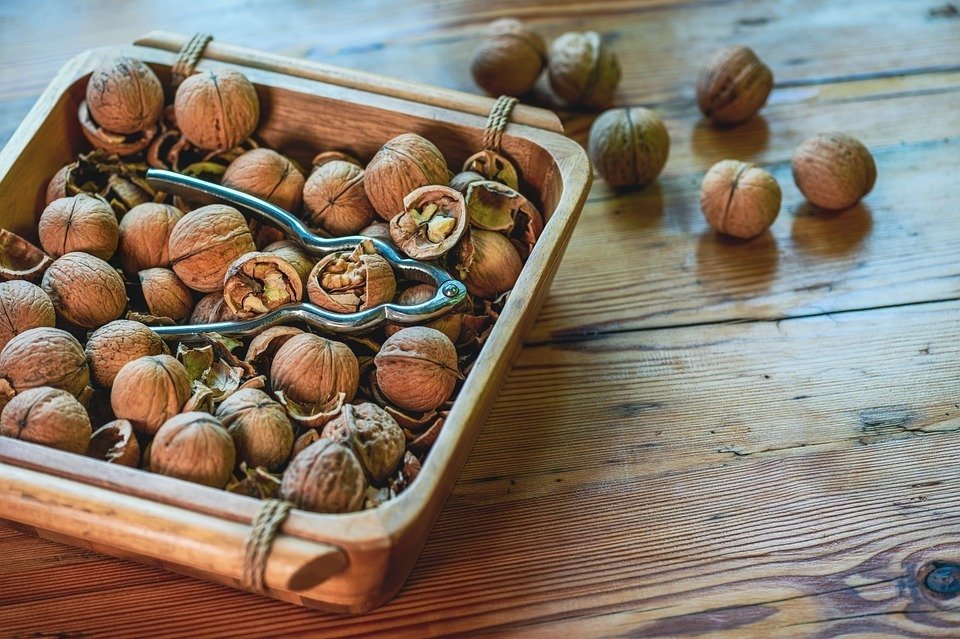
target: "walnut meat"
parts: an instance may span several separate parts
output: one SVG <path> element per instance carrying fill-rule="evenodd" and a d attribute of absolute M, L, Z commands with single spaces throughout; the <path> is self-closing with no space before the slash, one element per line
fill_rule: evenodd
<path fill-rule="evenodd" d="M 519 96 L 531 89 L 542 71 L 546 63 L 546 46 L 542 37 L 519 21 L 511 18 L 502 18 L 491 23 L 485 31 L 483 39 L 473 55 L 471 66 L 471 72 L 476 83 L 488 93 L 495 96 L 504 95 Z"/>
<path fill-rule="evenodd" d="M 613 51 L 603 43 L 601 36 L 595 32 L 590 31 L 581 33 L 564 33 L 550 45 L 548 69 L 550 84 L 555 92 L 568 103 L 598 108 L 605 106 L 611 102 L 620 80 L 621 70 L 619 62 Z"/>
<path fill-rule="evenodd" d="M 164 98 L 162 86 L 158 77 L 145 63 L 130 58 L 117 57 L 95 70 L 91 76 L 86 89 L 86 100 L 90 115 L 100 127 L 114 133 L 130 134 L 145 130 L 153 126 L 159 118 L 163 109 Z"/>
<path fill-rule="evenodd" d="M 91 372 L 96 383 L 105 388 L 111 387 L 120 369 L 129 362 L 147 356 L 169 354 L 168 348 L 159 336 L 142 323 L 125 319 L 121 319 L 108 323 L 91 334 L 85 346 L 85 351 Z"/>
<path fill-rule="evenodd" d="M 168 355 L 157 355 L 138 358 L 124 365 L 115 377 L 111 392 L 111 404 L 116 418 L 129 420 L 138 434 L 149 436 L 155 434 L 162 424 L 172 416 L 179 413 L 191 395 L 191 387 L 188 374 L 182 363 Z"/>
<path fill-rule="evenodd" d="M 416 134 L 406 132 L 390 140 L 381 148 L 367 166 L 363 179 L 365 191 L 373 207 L 382 218 L 388 221 L 404 210 L 404 198 L 412 191 L 423 186 L 447 184 L 449 177 L 447 164 L 439 149 L 430 141 Z"/>
<path fill-rule="evenodd" d="M 261 115 L 259 101 L 255 88 L 243 74 L 231 69 L 226 70 L 197 73 L 185 79 L 177 90 L 174 102 L 174 110 L 177 124 L 184 136 L 193 144 L 202 149 L 213 151 L 231 149 L 254 133 Z"/>
<path fill-rule="evenodd" d="M 841 133 L 818 134 L 804 141 L 797 149 L 792 160 L 793 177 L 799 189 L 810 202 L 819 207 L 829 210 L 841 210 L 851 207 L 872 190 L 877 176 L 876 164 L 868 149 L 855 138 Z"/>
<path fill-rule="evenodd" d="M 473 247 L 473 256 L 469 271 L 464 281 L 470 294 L 482 298 L 493 299 L 513 288 L 518 278 L 523 266 L 518 252 L 510 240 L 497 232 L 473 229 L 470 236 Z"/>
<path fill-rule="evenodd" d="M 137 468 L 140 462 L 140 448 L 131 423 L 127 420 L 120 419 L 109 422 L 94 432 L 90 438 L 86 451 L 87 456 L 108 462 L 133 468 Z"/>
<path fill-rule="evenodd" d="M 296 213 L 300 206 L 302 193 L 304 188 L 304 178 L 301 172 L 289 159 L 277 152 L 267 148 L 257 148 L 246 152 L 232 161 L 223 174 L 221 182 L 225 186 L 244 192 L 269 202 L 289 212 Z"/>
<path fill-rule="evenodd" d="M 389 401 L 402 409 L 420 412 L 426 412 L 436 409 L 449 399 L 460 376 L 455 346 L 443 333 L 428 327 L 416 326 L 400 330 L 385 341 L 375 358 L 377 386 Z"/>
<path fill-rule="evenodd" d="M 172 270 L 165 268 L 149 268 L 138 273 L 145 302 L 150 313 L 157 317 L 167 317 L 177 321 L 185 320 L 190 316 L 194 306 L 192 292 L 177 276 Z"/>
<path fill-rule="evenodd" d="M 151 202 L 132 207 L 119 222 L 119 245 L 117 250 L 120 263 L 127 274 L 132 276 L 145 269 L 161 267 L 170 268 L 170 261 L 168 245 L 169 239 L 174 227 L 185 214 L 174 206 Z"/>
<path fill-rule="evenodd" d="M 328 439 L 320 439 L 306 448 L 295 457 L 284 473 L 279 494 L 280 498 L 294 503 L 297 508 L 324 513 L 340 513 L 357 511 L 362 507 L 367 486 L 363 468 L 352 450 L 348 447 Z"/>
<path fill-rule="evenodd" d="M 201 292 L 212 292 L 222 289 L 225 275 L 231 264 L 241 256 L 256 250 L 252 236 L 244 218 L 236 209 L 226 205 L 214 204 L 199 208 L 187 214 L 176 224 L 169 238 L 169 255 L 174 272 L 188 287 Z"/>
<path fill-rule="evenodd" d="M 287 398 L 302 404 L 319 405 L 334 403 L 339 393 L 344 393 L 346 403 L 353 399 L 359 385 L 359 366 L 356 356 L 345 344 L 307 333 L 291 337 L 278 351 L 272 363 L 270 377 L 273 391 L 282 391 Z"/>
<path fill-rule="evenodd" d="M 116 216 L 111 206 L 101 198 L 82 193 L 75 196 L 56 199 L 46 207 L 41 215 L 38 225 L 38 235 L 44 251 L 55 258 L 70 252 L 82 251 L 108 261 L 117 249 L 120 231 Z"/>
<path fill-rule="evenodd" d="M 669 151 L 670 139 L 665 125 L 654 111 L 640 107 L 626 107 L 607 110 L 596 119 L 590 129 L 588 146 L 590 158 L 597 170 L 611 186 L 645 186 L 656 180 L 665 165 Z"/>
<path fill-rule="evenodd" d="M 41 286 L 50 298 L 59 316 L 72 324 L 89 329 L 97 328 L 120 317 L 124 311 L 127 301 L 123 280 L 115 269 L 101 259 L 87 253 L 71 252 L 57 259 L 44 273 Z"/>
<path fill-rule="evenodd" d="M 398 305 L 411 306 L 427 302 L 436 295 L 436 287 L 430 284 L 417 284 L 402 291 L 395 300 Z M 440 331 L 455 343 L 460 335 L 463 319 L 463 313 L 452 311 L 424 325 Z M 386 335 L 390 336 L 404 328 L 393 324 L 385 326 Z"/>
<path fill-rule="evenodd" d="M 315 167 L 303 187 L 304 218 L 310 226 L 319 228 L 334 236 L 349 235 L 355 234 L 373 221 L 377 214 L 366 193 L 364 183 L 364 170 L 354 163 L 342 160 L 332 160 Z"/>
<path fill-rule="evenodd" d="M 0 414 L 0 435 L 31 442 L 73 453 L 82 454 L 86 451 L 91 434 L 91 424 L 86 411 L 73 395 L 63 390 L 44 386 L 23 391 L 9 401 Z"/>
<path fill-rule="evenodd" d="M 339 415 L 324 426 L 321 437 L 348 444 L 353 450 L 371 481 L 378 483 L 384 482 L 395 472 L 404 456 L 406 440 L 403 431 L 392 416 L 377 405 L 370 403 L 363 403 L 358 405 L 345 405 Z"/>
<path fill-rule="evenodd" d="M 188 412 L 171 417 L 162 424 L 151 444 L 149 462 L 151 472 L 157 473 L 217 488 L 223 488 L 230 479 L 236 462 L 236 451 L 232 439 L 217 418 L 207 413 L 197 412 Z"/>
<path fill-rule="evenodd" d="M 18 392 L 42 386 L 48 386 L 64 390 L 76 397 L 80 396 L 90 381 L 89 371 L 82 346 L 71 334 L 59 329 L 42 327 L 27 330 L 13 337 L 0 352 L 0 377 Z"/>
<path fill-rule="evenodd" d="M 725 125 L 736 124 L 750 119 L 763 107 L 773 86 L 773 76 L 771 71 L 756 55 L 751 49 L 743 46 L 729 46 L 721 49 L 715 53 L 701 71 L 697 83 L 697 97 L 698 105 L 705 116 L 715 123 Z"/>
<path fill-rule="evenodd" d="M 286 304 L 300 301 L 303 296 L 303 283 L 300 275 L 292 265 L 278 255 L 264 252 L 252 252 L 239 257 L 227 270 L 224 282 L 224 299 L 228 307 L 239 318 L 249 318 L 269 312 Z"/>
<path fill-rule="evenodd" d="M 361 311 L 392 301 L 396 291 L 396 280 L 389 262 L 377 253 L 369 240 L 363 240 L 352 253 L 343 252 L 330 254 L 323 258 L 314 268 L 308 278 L 307 290 L 310 301 L 320 307 L 340 313 L 349 313 Z"/>
<path fill-rule="evenodd" d="M 56 317 L 53 305 L 49 298 L 39 286 L 19 279 L 7 282 L 0 282 L 0 350 L 4 347 L 13 337 L 31 328 L 46 327 L 53 327 L 56 323 Z"/>
<path fill-rule="evenodd" d="M 293 428 L 282 406 L 259 389 L 241 389 L 231 395 L 218 406 L 216 415 L 233 439 L 236 450 L 238 462 L 245 462 L 249 468 L 260 467 L 276 470 L 290 457 L 294 437 Z"/>
<path fill-rule="evenodd" d="M 423 260 L 439 257 L 451 249 L 463 236 L 468 224 L 465 201 L 461 193 L 448 186 L 431 185 L 418 188 L 407 195 L 403 201 L 404 209 L 390 221 L 391 236 L 395 244 L 410 257 Z"/>
<path fill-rule="evenodd" d="M 744 239 L 756 237 L 765 231 L 774 221 L 778 215 L 781 201 L 781 190 L 774 177 L 756 165 L 732 160 L 722 160 L 709 169 L 701 183 L 700 196 L 701 209 L 709 225 L 721 233 Z"/>

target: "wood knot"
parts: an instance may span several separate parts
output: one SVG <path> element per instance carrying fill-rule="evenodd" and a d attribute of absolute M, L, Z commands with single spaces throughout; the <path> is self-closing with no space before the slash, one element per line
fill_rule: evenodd
<path fill-rule="evenodd" d="M 960 593 L 960 565 L 935 563 L 932 570 L 927 575 L 923 582 L 926 588 L 937 594 L 948 597 L 953 597 Z"/>

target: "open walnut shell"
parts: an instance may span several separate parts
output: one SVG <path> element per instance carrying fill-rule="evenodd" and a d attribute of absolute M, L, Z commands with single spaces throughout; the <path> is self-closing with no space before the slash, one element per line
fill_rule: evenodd
<path fill-rule="evenodd" d="M 462 237 L 467 227 L 468 218 L 463 194 L 449 187 L 432 185 L 419 188 L 408 194 L 404 199 L 404 211 L 394 217 L 390 223 L 391 236 L 398 247 L 411 258 L 424 260 L 439 257 L 451 249 Z"/>
<path fill-rule="evenodd" d="M 53 262 L 51 258 L 37 247 L 18 235 L 6 229 L 0 229 L 0 281 L 24 280 L 38 284 L 46 270 Z"/>
<path fill-rule="evenodd" d="M 527 257 L 543 230 L 543 221 L 539 210 L 525 197 L 514 189 L 494 181 L 481 181 L 470 184 L 465 198 L 467 210 L 471 224 L 479 229 L 506 232 L 522 257 Z"/>
<path fill-rule="evenodd" d="M 111 132 L 101 127 L 95 122 L 90 114 L 87 102 L 83 100 L 78 109 L 78 116 L 81 126 L 81 131 L 90 144 L 99 149 L 122 156 L 129 156 L 138 153 L 148 147 L 157 133 L 157 127 L 154 125 L 144 130 L 126 134 Z"/>
<path fill-rule="evenodd" d="M 87 456 L 108 462 L 133 468 L 138 467 L 140 460 L 140 448 L 131 423 L 124 419 L 117 419 L 106 424 L 91 434 L 86 452 Z"/>
<path fill-rule="evenodd" d="M 269 312 L 283 305 L 301 300 L 303 296 L 303 285 L 300 275 L 294 267 L 280 256 L 272 253 L 251 252 L 239 257 L 227 270 L 224 281 L 224 299 L 230 310 L 240 318 L 249 318 Z"/>
<path fill-rule="evenodd" d="M 462 171 L 478 173 L 486 179 L 502 183 L 515 190 L 519 189 L 519 177 L 516 169 L 512 163 L 503 156 L 491 150 L 483 150 L 469 157 L 464 163 Z"/>
<path fill-rule="evenodd" d="M 190 317 L 190 324 L 207 324 L 228 321 L 235 321 L 240 319 L 229 307 L 226 303 L 222 291 L 215 291 L 201 298 L 196 304 Z"/>
<path fill-rule="evenodd" d="M 308 277 L 316 262 L 305 253 L 301 246 L 291 240 L 285 239 L 268 244 L 263 250 L 264 253 L 270 253 L 278 256 L 290 264 L 300 276 L 305 291 Z"/>
<path fill-rule="evenodd" d="M 377 254 L 371 240 L 364 240 L 359 243 L 354 251 L 350 253 L 343 252 L 333 253 L 323 258 L 313 269 L 308 278 L 307 289 L 310 301 L 323 308 L 340 313 L 350 313 L 364 310 L 392 301 L 396 291 L 396 281 L 392 268 L 387 260 Z"/>

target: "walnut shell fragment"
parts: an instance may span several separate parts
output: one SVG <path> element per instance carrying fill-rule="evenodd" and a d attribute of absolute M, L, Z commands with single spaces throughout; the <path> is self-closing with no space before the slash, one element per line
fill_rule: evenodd
<path fill-rule="evenodd" d="M 351 253 L 344 252 L 332 253 L 323 258 L 313 269 L 308 278 L 307 290 L 310 301 L 318 306 L 339 313 L 350 313 L 365 310 L 392 301 L 396 291 L 396 280 L 390 263 L 377 253 L 371 241 L 363 239 Z"/>
<path fill-rule="evenodd" d="M 548 57 L 548 68 L 550 84 L 556 94 L 571 104 L 597 108 L 605 106 L 611 102 L 620 80 L 621 70 L 619 62 L 614 52 L 604 44 L 600 34 L 591 31 L 581 33 L 573 32 L 562 34 L 550 46 Z"/>
<path fill-rule="evenodd" d="M 315 264 L 315 260 L 306 254 L 302 247 L 292 240 L 282 240 L 266 245 L 262 252 L 273 254 L 281 258 L 291 265 L 299 275 L 305 291 L 308 277 Z"/>
<path fill-rule="evenodd" d="M 391 236 L 395 244 L 411 258 L 423 260 L 439 257 L 451 249 L 462 237 L 467 227 L 468 222 L 464 197 L 461 193 L 447 186 L 432 185 L 419 188 L 409 193 L 403 200 L 404 210 L 390 220 Z"/>
<path fill-rule="evenodd" d="M 111 392 L 111 404 L 116 418 L 129 420 L 138 434 L 153 435 L 166 420 L 180 412 L 191 395 L 190 379 L 185 367 L 176 359 L 168 355 L 158 355 L 138 358 L 124 365 L 115 377 Z"/>
<path fill-rule="evenodd" d="M 493 299 L 513 288 L 518 278 L 523 266 L 519 253 L 509 239 L 497 232 L 475 229 L 469 234 L 473 252 L 468 272 L 464 280 L 470 294 L 480 298 Z"/>
<path fill-rule="evenodd" d="M 792 160 L 793 177 L 799 189 L 812 204 L 827 210 L 842 210 L 851 207 L 871 191 L 876 181 L 877 171 L 875 162 L 868 148 L 851 136 L 840 133 L 818 134 L 804 141 L 797 149 Z"/>
<path fill-rule="evenodd" d="M 536 242 L 543 227 L 541 214 L 537 208 L 525 197 L 510 187 L 494 181 L 480 181 L 470 185 L 465 198 L 466 208 L 470 223 L 479 229 L 500 231 L 513 235 L 515 230 L 518 237 L 527 239 L 531 247 Z"/>
<path fill-rule="evenodd" d="M 159 203 L 149 202 L 134 206 L 121 219 L 119 225 L 119 244 L 117 250 L 120 263 L 126 273 L 132 276 L 145 269 L 161 267 L 170 268 L 170 261 L 168 244 L 171 233 L 184 214 L 177 207 Z"/>
<path fill-rule="evenodd" d="M 290 457 L 294 436 L 293 429 L 282 406 L 260 390 L 246 389 L 234 393 L 220 404 L 216 411 L 216 415 L 233 439 L 238 461 L 246 463 L 248 467 L 262 467 L 273 470 L 278 468 Z"/>
<path fill-rule="evenodd" d="M 316 405 L 338 402 L 338 394 L 343 393 L 347 402 L 352 401 L 359 384 L 359 364 L 355 355 L 345 344 L 308 333 L 304 333 L 293 337 L 280 347 L 273 359 L 270 376 L 273 391 L 281 391 L 296 403 Z"/>
<path fill-rule="evenodd" d="M 127 420 L 119 419 L 110 422 L 98 429 L 91 435 L 86 451 L 87 456 L 104 461 L 133 468 L 138 468 L 140 461 L 140 448 L 131 423 Z"/>
<path fill-rule="evenodd" d="M 251 341 L 244 358 L 245 362 L 258 366 L 264 362 L 269 363 L 279 348 L 291 338 L 297 335 L 303 334 L 303 330 L 293 326 L 281 326 L 272 326 L 255 336 Z"/>
<path fill-rule="evenodd" d="M 442 405 L 452 394 L 460 375 L 455 346 L 443 333 L 428 327 L 416 326 L 400 330 L 385 341 L 375 358 L 377 386 L 389 401 L 403 409 L 420 412 L 432 411 Z"/>
<path fill-rule="evenodd" d="M 172 270 L 165 268 L 149 268 L 138 273 L 143 295 L 148 309 L 151 314 L 158 317 L 168 317 L 176 321 L 186 320 L 191 314 L 194 306 L 192 292 L 177 276 Z"/>
<path fill-rule="evenodd" d="M 764 105 L 773 86 L 773 76 L 770 68 L 765 65 L 750 48 L 742 46 L 730 46 L 717 50 L 701 71 L 696 86 L 698 106 L 705 116 L 716 124 L 729 125 L 740 123 L 753 117 Z"/>
<path fill-rule="evenodd" d="M 177 125 L 187 140 L 199 148 L 212 151 L 224 151 L 235 147 L 255 132 L 260 116 L 260 104 L 255 88 L 243 74 L 232 68 L 219 71 L 207 71 L 194 74 L 184 80 L 177 90 L 174 102 L 174 109 Z"/>
<path fill-rule="evenodd" d="M 381 148 L 367 166 L 363 178 L 365 192 L 370 202 L 381 217 L 388 221 L 404 210 L 404 198 L 412 191 L 423 186 L 446 184 L 450 178 L 445 158 L 433 143 L 419 135 L 412 133 L 404 133 L 390 140 Z"/>
<path fill-rule="evenodd" d="M 103 260 L 87 253 L 71 252 L 57 259 L 44 274 L 41 285 L 51 300 L 59 316 L 74 325 L 89 329 L 95 329 L 122 316 L 127 303 L 126 293 L 123 280 L 116 270 Z"/>
<path fill-rule="evenodd" d="M 109 260 L 117 249 L 120 231 L 116 216 L 111 206 L 101 198 L 82 193 L 75 196 L 58 199 L 46 206 L 38 223 L 38 235 L 43 249 L 55 259 L 67 253 L 78 251 L 88 253 L 104 260 Z"/>
<path fill-rule="evenodd" d="M 85 409 L 74 396 L 63 390 L 44 386 L 26 390 L 18 394 L 9 401 L 0 414 L 0 435 L 79 454 L 85 453 L 91 434 L 91 424 Z"/>
<path fill-rule="evenodd" d="M 228 307 L 237 317 L 248 318 L 267 313 L 286 304 L 300 301 L 303 296 L 303 286 L 301 276 L 293 266 L 277 254 L 261 252 L 252 252 L 239 257 L 227 270 L 224 281 L 224 299 Z"/>
<path fill-rule="evenodd" d="M 0 229 L 0 281 L 23 280 L 35 283 L 40 282 L 45 271 L 54 261 L 40 249 L 18 235 L 6 229 Z"/>
<path fill-rule="evenodd" d="M 750 239 L 763 233 L 775 220 L 779 212 L 781 201 L 781 190 L 775 178 L 757 165 L 733 160 L 722 160 L 711 167 L 703 178 L 700 191 L 700 201 L 701 209 L 709 225 L 719 232 L 739 238 Z"/>
<path fill-rule="evenodd" d="M 349 235 L 355 234 L 376 219 L 377 213 L 366 194 L 363 168 L 352 162 L 334 159 L 316 166 L 303 187 L 304 220 L 311 226 L 319 228 L 334 236 Z"/>
<path fill-rule="evenodd" d="M 320 436 L 349 445 L 353 450 L 371 481 L 378 483 L 383 482 L 392 475 L 399 465 L 405 452 L 405 437 L 402 430 L 394 419 L 380 407 L 372 403 L 364 403 L 357 405 L 345 405 L 339 415 L 325 425 Z"/>
<path fill-rule="evenodd" d="M 91 334 L 85 346 L 85 352 L 93 378 L 100 387 L 108 388 L 112 386 L 117 374 L 124 365 L 141 357 L 154 355 L 169 354 L 169 349 L 159 336 L 142 323 L 124 319 L 119 319 L 102 326 Z"/>
<path fill-rule="evenodd" d="M 79 342 L 67 332 L 60 329 L 42 327 L 27 330 L 13 337 L 0 352 L 0 380 L 4 380 L 18 392 L 42 386 L 48 386 L 64 390 L 78 398 L 90 382 L 90 375 L 83 349 Z"/>
<path fill-rule="evenodd" d="M 194 324 L 206 324 L 230 321 L 235 321 L 240 319 L 229 307 L 226 303 L 222 291 L 216 291 L 202 297 L 196 304 L 190 317 L 189 323 Z"/>
<path fill-rule="evenodd" d="M 244 254 L 256 251 L 252 236 L 244 218 L 235 208 L 226 205 L 214 204 L 199 208 L 187 214 L 176 224 L 169 238 L 169 255 L 173 271 L 186 285 L 195 290 L 208 293 L 222 289 L 225 275 L 231 264 Z"/>
<path fill-rule="evenodd" d="M 502 183 L 514 190 L 519 190 L 519 178 L 517 170 L 509 160 L 500 154 L 490 150 L 483 150 L 469 157 L 464 163 L 462 172 L 473 172 L 479 174 L 485 179 Z M 451 187 L 456 188 L 451 182 Z"/>
<path fill-rule="evenodd" d="M 198 412 L 187 412 L 172 417 L 164 422 L 157 431 L 150 448 L 149 463 L 150 471 L 217 488 L 223 488 L 230 479 L 236 463 L 236 451 L 232 439 L 218 419 L 208 413 Z"/>
<path fill-rule="evenodd" d="M 0 350 L 15 336 L 29 329 L 41 327 L 54 327 L 56 323 L 56 316 L 53 304 L 41 288 L 29 282 L 16 280 L 7 282 L 0 282 Z"/>
<path fill-rule="evenodd" d="M 77 116 L 81 126 L 81 131 L 89 143 L 97 149 L 123 157 L 137 154 L 147 148 L 156 136 L 158 128 L 154 126 L 128 134 L 112 132 L 98 125 L 90 113 L 87 100 L 79 104 Z"/>
<path fill-rule="evenodd" d="M 254 196 L 271 203 L 289 212 L 295 212 L 299 209 L 304 188 L 304 178 L 302 173 L 288 158 L 273 150 L 264 148 L 256 148 L 244 153 L 232 161 L 226 169 L 221 180 L 222 185 Z"/>
<path fill-rule="evenodd" d="M 295 457 L 284 473 L 279 494 L 280 498 L 294 503 L 297 508 L 324 513 L 340 513 L 357 511 L 362 507 L 367 486 L 366 478 L 361 464 L 350 448 L 328 439 L 320 439 L 306 448 Z"/>

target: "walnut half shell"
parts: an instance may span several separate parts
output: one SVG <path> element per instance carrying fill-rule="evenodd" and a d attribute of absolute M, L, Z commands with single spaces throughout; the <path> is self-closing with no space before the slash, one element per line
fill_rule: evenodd
<path fill-rule="evenodd" d="M 411 258 L 423 260 L 433 259 L 442 255 L 448 251 L 458 242 L 465 232 L 468 222 L 464 197 L 460 192 L 447 186 L 432 185 L 419 188 L 408 194 L 404 199 L 404 211 L 395 216 L 390 223 L 391 236 L 398 247 Z"/>
<path fill-rule="evenodd" d="M 396 280 L 389 262 L 376 252 L 370 239 L 360 242 L 352 253 L 333 253 L 322 259 L 314 268 L 308 278 L 307 290 L 311 302 L 323 308 L 340 313 L 352 313 L 368 309 L 392 301 L 396 291 Z"/>
<path fill-rule="evenodd" d="M 231 311 L 241 318 L 249 318 L 269 312 L 286 304 L 300 301 L 303 296 L 303 285 L 300 275 L 293 266 L 277 254 L 261 252 L 252 252 L 239 257 L 227 270 L 224 282 L 224 300 Z"/>

